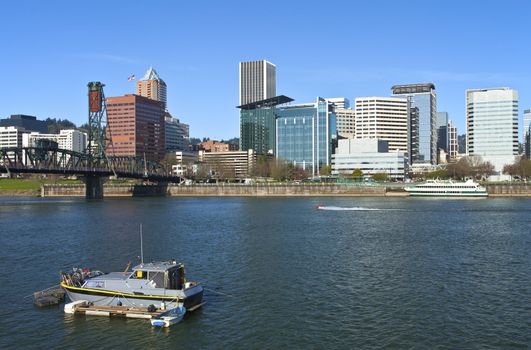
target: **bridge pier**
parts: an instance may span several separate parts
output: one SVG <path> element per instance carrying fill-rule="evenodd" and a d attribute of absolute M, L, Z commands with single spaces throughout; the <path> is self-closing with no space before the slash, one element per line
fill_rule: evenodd
<path fill-rule="evenodd" d="M 86 199 L 103 199 L 104 193 L 104 184 L 107 179 L 106 177 L 95 175 L 86 175 L 83 180 L 85 183 L 85 195 Z"/>

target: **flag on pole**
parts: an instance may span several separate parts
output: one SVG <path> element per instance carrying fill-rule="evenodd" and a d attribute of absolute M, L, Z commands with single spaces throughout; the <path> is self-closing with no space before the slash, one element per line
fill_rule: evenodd
<path fill-rule="evenodd" d="M 128 77 L 128 81 L 136 80 L 135 79 L 135 75 L 133 74 Z"/>

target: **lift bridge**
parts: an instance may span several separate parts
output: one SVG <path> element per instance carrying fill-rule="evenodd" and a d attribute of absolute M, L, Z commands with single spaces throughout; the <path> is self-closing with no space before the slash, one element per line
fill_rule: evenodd
<path fill-rule="evenodd" d="M 103 90 L 104 84 L 97 82 L 90 82 L 88 86 L 89 108 L 89 132 L 86 152 L 82 153 L 57 148 L 57 144 L 50 142 L 41 142 L 35 147 L 18 147 L 0 148 L 0 172 L 11 174 L 12 173 L 78 175 L 86 184 L 86 197 L 90 199 L 98 199 L 103 198 L 103 184 L 111 175 L 120 178 L 140 179 L 159 183 L 180 182 L 181 178 L 177 176 L 171 176 L 169 169 L 165 169 L 160 163 L 148 161 L 143 157 L 120 156 L 108 155 L 107 150 L 112 147 L 112 137 L 111 130 L 105 130 L 105 115 L 106 109 L 105 98 Z"/>

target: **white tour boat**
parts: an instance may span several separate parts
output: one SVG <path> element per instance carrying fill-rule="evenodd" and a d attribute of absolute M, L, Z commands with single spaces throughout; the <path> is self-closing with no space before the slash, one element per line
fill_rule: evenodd
<path fill-rule="evenodd" d="M 487 197 L 488 195 L 486 188 L 471 180 L 464 182 L 442 181 L 428 181 L 424 183 L 409 187 L 404 189 L 412 196 L 429 196 L 452 197 Z"/>

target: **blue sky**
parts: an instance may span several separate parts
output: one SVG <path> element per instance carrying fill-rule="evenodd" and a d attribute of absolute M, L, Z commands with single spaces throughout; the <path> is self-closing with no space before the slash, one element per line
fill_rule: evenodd
<path fill-rule="evenodd" d="M 520 98 L 520 114 L 531 106 L 531 27 L 529 19 L 531 2 L 523 0 L 483 1 L 270 1 L 263 2 L 243 1 L 19 1 L 3 2 L 0 24 L 0 64 L 3 82 L 0 86 L 0 118 L 20 113 L 46 117 L 68 118 L 79 125 L 87 120 L 86 83 L 98 80 L 104 82 L 106 95 L 113 96 L 134 93 L 136 83 L 126 81 L 130 73 L 140 78 L 151 64 L 168 84 L 168 108 L 172 114 L 190 125 L 190 136 L 220 139 L 239 136 L 238 89 L 238 61 L 266 59 L 277 65 L 277 94 L 284 94 L 296 99 L 295 103 L 314 101 L 316 97 L 346 97 L 352 100 L 357 96 L 389 95 L 391 85 L 432 81 L 436 86 L 438 111 L 447 111 L 461 134 L 465 131 L 465 89 L 505 86 L 518 89 Z"/>

